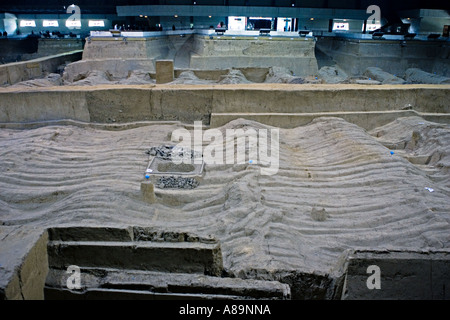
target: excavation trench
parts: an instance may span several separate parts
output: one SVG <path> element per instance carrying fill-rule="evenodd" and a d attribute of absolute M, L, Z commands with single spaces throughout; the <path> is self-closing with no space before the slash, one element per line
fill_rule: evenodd
<path fill-rule="evenodd" d="M 247 274 L 246 279 L 227 277 L 222 262 L 220 243 L 212 237 L 202 237 L 189 233 L 160 230 L 142 227 L 113 228 L 71 227 L 58 227 L 45 230 L 24 258 L 23 262 L 16 272 L 18 280 L 16 289 L 13 279 L 1 293 L 5 299 L 153 299 L 312 299 L 448 299 L 450 283 L 448 272 L 450 264 L 450 253 L 444 250 L 429 252 L 407 251 L 390 251 L 352 250 L 344 252 L 335 274 L 323 276 L 292 271 L 276 271 L 278 280 L 267 280 L 267 274 Z M 376 287 L 378 280 L 382 290 Z"/>

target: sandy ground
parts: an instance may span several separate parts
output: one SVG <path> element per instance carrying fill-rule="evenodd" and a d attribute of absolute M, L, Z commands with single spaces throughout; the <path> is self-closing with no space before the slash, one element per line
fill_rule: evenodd
<path fill-rule="evenodd" d="M 170 143 L 171 132 L 181 124 L 140 124 L 133 128 L 129 125 L 117 125 L 113 131 L 107 126 L 82 124 L 52 125 L 31 129 L 0 129 L 0 222 L 6 226 L 27 225 L 41 227 L 60 225 L 119 226 L 140 225 L 195 233 L 203 236 L 212 235 L 221 241 L 225 269 L 231 274 L 244 277 L 256 270 L 264 270 L 269 273 L 279 270 L 295 270 L 325 274 L 332 271 L 345 248 L 406 248 L 421 250 L 448 248 L 450 244 L 450 126 L 429 122 L 417 117 L 400 119 L 370 132 L 338 118 L 318 118 L 307 125 L 291 129 L 280 129 L 280 168 L 276 176 L 261 175 L 257 165 L 206 165 L 203 183 L 194 190 L 162 191 L 159 203 L 151 204 L 144 201 L 139 188 L 150 157 L 145 152 L 151 147 Z M 236 120 L 220 128 L 270 128 L 261 124 L 245 120 Z"/>

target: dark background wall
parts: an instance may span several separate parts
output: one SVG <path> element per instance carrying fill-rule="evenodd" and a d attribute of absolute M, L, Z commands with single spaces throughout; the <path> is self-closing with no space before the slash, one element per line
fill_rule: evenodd
<path fill-rule="evenodd" d="M 116 13 L 116 6 L 135 5 L 193 5 L 195 1 L 197 5 L 203 5 L 212 6 L 216 5 L 243 6 L 256 6 L 289 7 L 293 4 L 297 7 L 314 8 L 364 9 L 371 5 L 378 5 L 387 13 L 403 10 L 416 9 L 439 9 L 450 10 L 450 2 L 446 1 L 430 0 L 426 1 L 422 0 L 395 1 L 383 0 L 275 0 L 188 0 L 98 0 L 94 1 L 88 0 L 78 0 L 75 4 L 83 8 L 83 13 L 107 13 L 112 14 Z M 64 13 L 64 7 L 71 5 L 73 1 L 63 0 L 19 0 L 9 2 L 1 1 L 0 6 L 0 12 L 21 13 Z"/>

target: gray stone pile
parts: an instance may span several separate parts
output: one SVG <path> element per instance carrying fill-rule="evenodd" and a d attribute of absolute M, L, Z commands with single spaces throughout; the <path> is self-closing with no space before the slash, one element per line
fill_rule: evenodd
<path fill-rule="evenodd" d="M 156 187 L 163 189 L 165 188 L 180 189 L 192 189 L 196 188 L 199 184 L 197 180 L 193 178 L 176 177 L 172 176 L 163 176 L 159 178 L 158 178 L 156 183 Z"/>
<path fill-rule="evenodd" d="M 153 147 L 146 151 L 148 155 L 157 157 L 166 160 L 171 160 L 174 156 L 181 159 L 189 158 L 193 159 L 195 155 L 200 156 L 202 155 L 197 154 L 194 150 L 190 149 L 174 148 L 174 146 L 170 146 L 164 145 L 163 146 Z"/>
<path fill-rule="evenodd" d="M 172 158 L 172 154 L 173 146 L 160 146 L 158 147 L 152 147 L 148 150 L 146 152 L 148 155 L 153 156 L 167 160 L 169 160 Z"/>

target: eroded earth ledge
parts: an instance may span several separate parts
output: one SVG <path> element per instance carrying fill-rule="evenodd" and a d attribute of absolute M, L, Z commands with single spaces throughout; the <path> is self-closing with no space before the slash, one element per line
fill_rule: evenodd
<path fill-rule="evenodd" d="M 259 164 L 206 164 L 199 186 L 192 189 L 153 188 L 153 200 L 150 204 L 140 186 L 152 156 L 147 153 L 150 147 L 171 144 L 170 135 L 176 129 L 193 130 L 192 126 L 176 122 L 98 124 L 67 120 L 63 122 L 20 124 L 19 129 L 7 124 L 1 129 L 2 174 L 0 179 L 1 197 L 2 246 L 0 253 L 2 296 L 8 299 L 129 297 L 158 298 L 191 295 L 196 298 L 219 297 L 292 299 L 448 298 L 449 193 L 448 188 L 449 124 L 428 121 L 418 116 L 400 118 L 369 131 L 338 117 L 318 117 L 305 125 L 280 130 L 279 171 L 274 175 L 261 175 Z M 217 129 L 223 131 L 240 128 L 271 129 L 266 124 L 238 118 Z M 369 290 L 366 285 L 369 265 L 378 265 L 381 269 L 381 291 Z M 83 289 L 73 290 L 67 289 L 68 266 L 79 264 Z M 412 278 L 420 279 L 410 291 Z"/>

